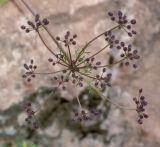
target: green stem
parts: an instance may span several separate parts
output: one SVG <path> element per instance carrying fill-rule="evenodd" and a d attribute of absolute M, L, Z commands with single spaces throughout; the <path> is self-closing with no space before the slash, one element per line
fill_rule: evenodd
<path fill-rule="evenodd" d="M 70 63 L 72 66 L 72 57 L 69 45 L 67 45 L 68 50 L 70 59 Z"/>

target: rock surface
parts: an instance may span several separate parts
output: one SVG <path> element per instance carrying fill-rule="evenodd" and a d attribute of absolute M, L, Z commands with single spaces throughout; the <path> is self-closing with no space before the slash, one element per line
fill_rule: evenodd
<path fill-rule="evenodd" d="M 159 108 L 160 102 L 159 98 L 160 92 L 159 88 L 160 86 L 160 49 L 159 45 L 160 31 L 160 0 L 131 0 L 86 0 L 46 0 L 39 3 L 39 0 L 27 1 L 37 13 L 38 12 L 51 21 L 49 28 L 54 35 L 63 34 L 67 29 L 77 33 L 79 37 L 78 44 L 79 47 L 91 38 L 107 28 L 111 28 L 113 24 L 111 23 L 106 14 L 108 10 L 121 10 L 127 13 L 131 18 L 134 17 L 138 20 L 136 29 L 138 33 L 136 38 L 133 40 L 128 40 L 128 38 L 122 36 L 123 39 L 130 42 L 133 42 L 134 46 L 140 50 L 142 58 L 139 69 L 135 71 L 124 68 L 123 69 L 119 69 L 116 78 L 116 88 L 118 92 L 119 98 L 115 99 L 116 102 L 129 106 L 133 106 L 132 97 L 138 94 L 138 89 L 142 87 L 149 103 L 149 107 L 148 112 L 151 118 L 145 121 L 143 127 L 139 127 L 134 120 L 136 113 L 128 111 L 123 111 L 113 107 L 107 120 L 105 126 L 110 127 L 108 137 L 114 139 L 106 146 L 113 147 L 121 146 L 126 147 L 143 147 L 160 146 L 160 137 L 159 133 L 160 129 L 159 120 Z M 0 19 L 0 49 L 1 47 L 0 54 L 1 55 L 0 62 L 0 90 L 0 108 L 5 109 L 16 103 L 22 101 L 24 96 L 36 90 L 41 86 L 47 86 L 51 84 L 46 77 L 40 77 L 31 84 L 28 84 L 22 80 L 21 76 L 23 64 L 33 58 L 35 59 L 42 70 L 49 68 L 45 66 L 50 55 L 41 42 L 36 34 L 26 35 L 18 27 L 26 22 L 26 16 L 31 17 L 30 13 L 26 9 L 19 0 L 17 0 L 18 8 L 13 2 L 9 2 L 5 5 L 0 7 Z M 84 139 L 80 142 L 74 138 L 73 134 L 69 131 L 65 129 L 61 138 L 65 143 L 61 143 L 61 146 L 87 147 L 92 146 L 105 146 L 99 138 L 95 140 L 89 136 Z M 94 45 L 92 50 L 96 50 L 99 45 Z M 101 57 L 105 60 L 105 54 Z"/>

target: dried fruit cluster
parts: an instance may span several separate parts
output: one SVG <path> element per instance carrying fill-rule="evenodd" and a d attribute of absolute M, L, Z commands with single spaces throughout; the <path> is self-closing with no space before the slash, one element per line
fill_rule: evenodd
<path fill-rule="evenodd" d="M 38 121 L 36 120 L 36 116 L 35 115 L 36 111 L 33 110 L 31 102 L 26 102 L 23 107 L 24 107 L 25 113 L 26 111 L 27 117 L 26 116 L 25 120 L 29 127 L 31 127 L 33 129 L 38 129 L 39 127 Z"/>
<path fill-rule="evenodd" d="M 45 17 L 41 22 L 40 17 L 40 16 L 38 13 L 35 17 L 35 18 L 34 22 L 30 21 L 27 22 L 27 25 L 29 26 L 22 25 L 21 28 L 23 30 L 27 33 L 29 33 L 29 32 L 34 30 L 38 32 L 39 28 L 41 28 L 44 24 L 46 27 L 49 23 L 49 22 Z"/>
<path fill-rule="evenodd" d="M 135 30 L 131 28 L 133 28 L 133 24 L 134 26 L 136 24 L 136 20 L 135 19 L 129 20 L 128 21 L 127 16 L 120 11 L 116 12 L 118 13 L 108 12 L 108 16 L 109 15 L 111 20 L 114 21 L 119 24 L 119 28 L 125 30 L 123 31 L 127 32 L 128 36 L 131 37 L 137 34 Z"/>
<path fill-rule="evenodd" d="M 144 118 L 147 119 L 149 117 L 148 114 L 145 113 L 145 107 L 146 107 L 148 103 L 145 99 L 145 98 L 142 94 L 142 89 L 139 89 L 139 97 L 138 98 L 134 97 L 133 100 L 135 102 L 136 106 L 136 110 L 138 114 L 138 122 L 139 124 L 143 124 L 143 120 Z"/>
<path fill-rule="evenodd" d="M 102 112 L 102 110 L 100 109 L 96 110 L 94 109 L 89 111 L 83 110 L 79 111 L 81 112 L 76 112 L 75 111 L 73 120 L 77 122 L 84 122 L 92 120 L 95 118 L 97 118 L 97 116 L 99 116 Z"/>
<path fill-rule="evenodd" d="M 110 71 L 115 65 L 119 64 L 127 66 L 132 65 L 133 68 L 137 68 L 137 61 L 140 57 L 138 50 L 134 49 L 131 44 L 127 44 L 116 37 L 116 31 L 125 31 L 130 38 L 137 34 L 133 27 L 136 23 L 136 19 L 128 20 L 127 16 L 120 11 L 116 12 L 118 13 L 108 12 L 110 19 L 116 23 L 116 26 L 99 34 L 86 43 L 82 48 L 76 48 L 77 42 L 76 40 L 78 36 L 75 34 L 71 35 L 69 31 L 65 32 L 64 37 L 57 36 L 56 38 L 48 29 L 47 26 L 49 22 L 46 18 L 41 20 L 40 14 L 34 14 L 26 3 L 26 2 L 22 0 L 22 1 L 32 13 L 34 17 L 34 22 L 28 21 L 28 28 L 24 25 L 21 26 L 21 29 L 25 30 L 28 34 L 32 29 L 36 32 L 43 43 L 49 52 L 51 53 L 52 57 L 47 60 L 52 66 L 59 65 L 62 69 L 58 71 L 37 72 L 37 65 L 35 65 L 33 60 L 31 60 L 29 66 L 28 64 L 24 64 L 25 71 L 22 77 L 29 82 L 38 75 L 53 75 L 53 79 L 58 83 L 58 88 L 62 88 L 62 90 L 66 90 L 67 84 L 71 83 L 77 87 L 82 87 L 89 82 L 90 85 L 95 86 L 97 90 L 102 91 L 111 86 L 112 73 Z M 109 48 L 111 52 L 115 50 L 120 53 L 119 60 L 115 61 L 111 64 L 104 64 L 102 60 L 95 58 L 106 49 Z M 106 42 L 104 47 L 94 53 L 88 52 L 87 50 L 93 42 L 100 38 L 104 39 L 104 36 Z M 141 95 L 140 100 L 134 99 L 137 106 L 136 110 L 141 118 L 137 121 L 141 124 L 142 122 L 142 118 L 146 118 L 146 114 L 142 113 L 146 104 L 146 103 Z M 57 45 L 58 50 L 55 52 L 49 47 L 47 43 L 43 38 L 40 32 L 40 28 L 43 28 L 48 34 L 51 38 L 53 42 Z M 79 102 L 80 112 L 75 113 L 75 120 L 89 120 L 90 116 L 85 110 L 81 105 L 79 98 L 77 98 L 78 104 Z M 99 74 L 96 74 L 95 71 L 99 71 Z M 93 115 L 95 113 L 88 113 Z M 71 49 L 74 48 L 74 50 Z"/>

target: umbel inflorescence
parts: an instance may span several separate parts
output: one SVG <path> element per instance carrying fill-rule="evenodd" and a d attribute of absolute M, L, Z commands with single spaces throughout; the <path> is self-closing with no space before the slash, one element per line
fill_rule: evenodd
<path fill-rule="evenodd" d="M 60 66 L 61 70 L 57 71 L 39 72 L 34 60 L 32 58 L 29 63 L 25 63 L 24 66 L 25 71 L 22 76 L 27 82 L 31 82 L 36 76 L 41 75 L 45 76 L 49 75 L 53 75 L 53 79 L 58 83 L 57 87 L 62 90 L 66 90 L 67 84 L 71 83 L 77 87 L 83 87 L 88 84 L 96 94 L 97 93 L 104 99 L 121 108 L 123 107 L 111 101 L 111 99 L 106 98 L 102 93 L 105 89 L 111 87 L 112 74 L 109 69 L 113 68 L 115 65 L 120 64 L 124 66 L 129 67 L 137 68 L 137 61 L 140 57 L 138 50 L 134 49 L 131 44 L 128 44 L 120 40 L 115 34 L 116 31 L 123 31 L 127 33 L 128 37 L 133 37 L 137 34 L 134 28 L 137 20 L 133 19 L 129 20 L 125 14 L 121 11 L 115 12 L 109 12 L 107 14 L 111 21 L 113 21 L 115 25 L 114 27 L 99 34 L 86 43 L 82 48 L 76 48 L 78 35 L 68 31 L 62 36 L 56 36 L 52 35 L 47 27 L 49 24 L 49 20 L 45 18 L 41 19 L 40 14 L 35 14 L 27 4 L 22 0 L 24 4 L 30 11 L 33 15 L 35 21 L 28 21 L 26 25 L 22 25 L 21 28 L 23 30 L 27 33 L 36 32 L 46 48 L 51 53 L 51 57 L 48 60 L 48 64 L 54 67 L 56 65 Z M 74 116 L 74 120 L 82 122 L 90 120 L 100 113 L 100 110 L 85 110 L 81 104 L 81 103 L 77 95 L 77 101 L 79 105 L 80 111 L 75 112 Z M 143 118 L 148 118 L 148 114 L 144 113 L 147 103 L 142 95 L 142 88 L 139 91 L 139 98 L 133 98 L 136 105 L 136 108 L 129 110 L 135 110 L 138 115 L 138 123 L 141 124 L 143 123 Z M 105 64 L 100 60 L 95 57 L 107 50 L 108 48 L 110 52 L 115 51 L 119 53 L 119 58 L 111 64 Z M 30 124 L 32 123 L 33 128 L 38 128 L 38 125 L 35 120 L 35 112 L 31 108 L 31 104 L 27 103 L 25 106 L 25 111 L 27 112 L 27 116 L 26 121 Z M 88 52 L 87 50 L 93 42 L 100 38 L 105 41 L 105 46 L 95 52 Z M 55 53 L 48 45 L 41 34 L 41 29 L 44 29 L 48 34 L 56 45 L 58 49 Z M 74 54 L 73 51 L 73 47 L 74 49 Z"/>

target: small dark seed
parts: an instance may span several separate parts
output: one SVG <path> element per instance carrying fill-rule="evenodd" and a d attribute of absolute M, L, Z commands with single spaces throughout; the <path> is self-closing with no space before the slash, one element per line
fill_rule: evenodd
<path fill-rule="evenodd" d="M 51 58 L 48 59 L 49 62 L 53 62 L 53 59 Z"/>
<path fill-rule="evenodd" d="M 130 24 L 136 24 L 136 20 L 134 19 L 133 18 L 130 22 L 132 23 Z"/>
<path fill-rule="evenodd" d="M 74 33 L 73 38 L 77 38 L 77 35 L 75 34 Z"/>
<path fill-rule="evenodd" d="M 139 89 L 139 93 L 142 93 L 143 90 L 141 89 L 143 88 Z"/>
<path fill-rule="evenodd" d="M 27 29 L 26 28 L 26 26 L 22 25 L 21 28 L 23 30 Z"/>
<path fill-rule="evenodd" d="M 59 35 L 58 37 L 57 35 L 56 40 L 59 41 L 60 39 Z"/>
<path fill-rule="evenodd" d="M 110 16 L 113 16 L 113 13 L 112 12 L 108 12 L 109 17 Z"/>

